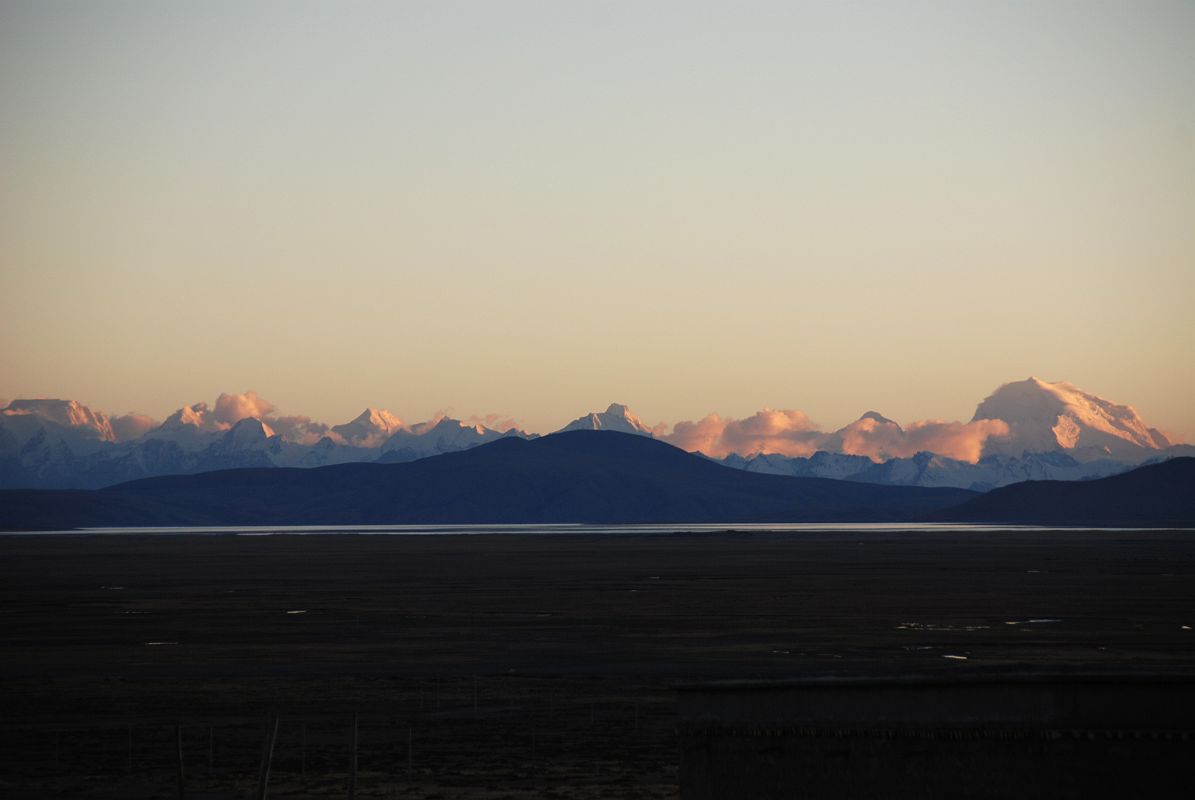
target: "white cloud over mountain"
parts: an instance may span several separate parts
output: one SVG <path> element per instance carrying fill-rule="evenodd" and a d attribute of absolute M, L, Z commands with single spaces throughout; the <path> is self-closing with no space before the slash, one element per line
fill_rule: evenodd
<path fill-rule="evenodd" d="M 866 456 L 876 461 L 913 456 L 916 452 L 929 451 L 960 460 L 975 462 L 979 458 L 989 437 L 1007 434 L 1008 425 L 998 420 L 983 420 L 967 423 L 933 420 L 915 421 L 905 428 L 875 412 L 869 412 L 843 428 L 832 432 L 824 432 L 803 412 L 793 409 L 764 409 L 747 418 L 738 419 L 711 414 L 699 420 L 678 422 L 661 438 L 681 448 L 719 458 L 731 455 L 775 454 L 793 457 L 808 457 L 819 451 L 823 451 Z"/>
<path fill-rule="evenodd" d="M 666 441 L 688 451 L 699 451 L 710 456 L 720 458 L 732 454 L 774 453 L 791 456 L 808 456 L 820 449 L 825 436 L 804 412 L 793 409 L 770 409 L 766 408 L 749 417 L 737 419 L 712 413 L 697 421 L 682 421 L 675 424 L 670 432 L 660 436 Z"/>
<path fill-rule="evenodd" d="M 521 429 L 521 424 L 519 420 L 508 415 L 493 413 L 482 415 L 472 415 L 464 419 L 463 422 L 474 426 L 478 425 L 501 432 L 505 432 L 514 429 Z"/>
<path fill-rule="evenodd" d="M 275 410 L 275 406 L 262 398 L 253 389 L 243 393 L 237 394 L 221 393 L 217 399 L 212 413 L 217 422 L 231 426 L 243 419 L 251 417 L 261 419 L 265 419 L 271 416 Z"/>
<path fill-rule="evenodd" d="M 975 462 L 981 457 L 988 440 L 1005 435 L 1008 431 L 1008 424 L 1001 420 L 981 420 L 967 423 L 932 420 L 915 421 L 904 428 L 894 422 L 865 415 L 834 434 L 842 440 L 838 451 L 848 454 L 867 456 L 876 461 L 910 457 L 919 452 L 930 452 L 961 461 Z"/>
<path fill-rule="evenodd" d="M 160 425 L 159 421 L 148 415 L 130 413 L 112 417 L 110 421 L 116 441 L 127 441 L 139 438 Z"/>
<path fill-rule="evenodd" d="M 329 433 L 330 428 L 327 424 L 315 421 L 309 417 L 301 415 L 292 415 L 288 416 L 274 417 L 269 418 L 269 424 L 278 435 L 291 442 L 307 445 L 314 444 Z"/>

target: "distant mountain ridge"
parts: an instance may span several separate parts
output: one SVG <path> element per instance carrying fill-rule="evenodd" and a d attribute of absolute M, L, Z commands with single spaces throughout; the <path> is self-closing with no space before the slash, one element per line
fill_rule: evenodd
<path fill-rule="evenodd" d="M 73 400 L 16 400 L 0 411 L 0 487 L 59 488 L 96 488 L 136 478 L 240 467 L 313 467 L 343 463 L 377 461 L 399 463 L 467 449 L 508 437 L 533 438 L 534 434 L 504 425 L 504 431 L 446 416 L 410 425 L 385 409 L 370 407 L 348 423 L 330 426 L 304 417 L 283 417 L 274 413 L 273 406 L 251 393 L 219 396 L 214 406 L 198 403 L 181 408 L 159 425 L 136 415 L 110 418 Z M 796 445 L 801 456 L 769 451 L 768 439 L 745 438 L 721 463 L 751 472 L 804 477 L 822 477 L 891 485 L 970 488 L 981 491 L 1027 479 L 1085 480 L 1117 474 L 1140 464 L 1195 453 L 1195 446 L 1171 445 L 1163 434 L 1145 424 L 1131 407 L 1104 400 L 1064 382 L 1051 383 L 1032 378 L 1000 386 L 978 405 L 971 423 L 916 422 L 905 428 L 874 410 L 834 432 L 820 432 L 799 412 L 779 419 L 799 429 L 778 444 Z M 676 432 L 646 425 L 624 404 L 611 403 L 605 411 L 587 413 L 566 424 L 560 431 L 597 430 L 630 433 L 679 443 Z M 957 449 L 959 437 L 971 442 L 960 458 L 943 454 Z"/>
<path fill-rule="evenodd" d="M 530 434 L 512 429 L 502 433 L 477 423 L 472 425 L 445 416 L 434 423 L 422 423 L 414 426 L 409 430 L 396 430 L 381 447 L 381 454 L 376 460 L 385 463 L 394 463 L 412 461 L 431 456 L 464 450 L 511 436 L 517 438 L 534 438 Z"/>
<path fill-rule="evenodd" d="M 270 418 L 246 417 L 231 423 L 221 420 L 205 402 L 181 408 L 162 423 L 130 441 L 116 441 L 109 419 L 73 401 L 44 400 L 16 401 L 0 410 L 0 488 L 97 488 L 138 478 L 246 467 L 314 467 L 351 462 L 408 461 L 468 448 L 506 436 L 533 436 L 514 429 L 502 432 L 444 417 L 431 422 L 405 426 L 391 411 L 369 408 L 349 423 L 330 427 L 302 418 Z"/>
<path fill-rule="evenodd" d="M 1086 480 L 1119 474 L 1139 465 L 1195 453 L 1195 449 L 1183 444 L 1168 448 L 1141 462 L 1104 460 L 1081 463 L 1064 451 L 1024 453 L 1020 456 L 986 455 L 973 464 L 927 452 L 920 452 L 909 458 L 894 458 L 877 464 L 866 457 L 819 452 L 810 457 L 789 457 L 770 455 L 758 455 L 747 458 L 732 456 L 722 461 L 728 465 L 757 472 L 799 476 L 826 477 L 879 484 L 935 487 L 949 486 L 982 491 L 1026 480 Z"/>
<path fill-rule="evenodd" d="M 648 437 L 608 431 L 571 431 L 531 440 L 511 436 L 468 450 L 400 464 L 354 463 L 311 469 L 241 469 L 144 479 L 95 491 L 11 490 L 0 492 L 0 528 L 21 529 L 124 525 L 445 524 L 494 523 L 668 523 L 800 521 L 874 521 L 913 520 L 957 505 L 974 495 L 964 490 L 882 486 L 821 479 L 760 475 L 728 468 Z"/>

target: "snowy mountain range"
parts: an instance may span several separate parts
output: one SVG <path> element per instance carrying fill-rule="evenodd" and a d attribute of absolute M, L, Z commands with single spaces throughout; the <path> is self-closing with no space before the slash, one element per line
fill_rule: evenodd
<path fill-rule="evenodd" d="M 906 433 L 898 424 L 872 411 L 818 443 L 826 447 L 807 457 L 762 453 L 726 456 L 721 462 L 737 468 L 775 474 L 832 478 L 893 485 L 967 488 L 981 491 L 1027 480 L 1085 480 L 1115 475 L 1138 465 L 1195 454 L 1195 446 L 1173 444 L 1157 429 L 1148 427 L 1130 406 L 1116 404 L 1085 392 L 1066 382 L 1049 383 L 1033 377 L 1003 385 L 980 403 L 969 425 L 997 422 L 1000 428 L 985 433 L 978 459 L 972 461 L 923 450 L 909 456 L 878 458 L 850 453 L 852 436 L 866 429 L 881 441 L 899 438 Z"/>
<path fill-rule="evenodd" d="M 659 438 L 735 468 L 755 472 L 840 479 L 880 484 L 985 489 L 1029 479 L 1088 479 L 1115 474 L 1142 463 L 1195 454 L 1195 447 L 1171 444 L 1163 434 L 1145 424 L 1131 407 L 1112 403 L 1064 382 L 1050 383 L 1032 378 L 1003 385 L 979 404 L 970 423 L 916 422 L 906 428 L 872 410 L 833 433 L 819 431 L 801 412 L 764 411 L 746 420 L 729 420 L 713 415 L 697 423 L 679 423 L 672 428 L 646 426 L 626 405 L 612 404 L 604 412 L 585 413 L 560 430 L 607 430 Z M 442 417 L 409 425 L 385 409 L 368 408 L 350 422 L 331 426 L 304 417 L 276 415 L 272 406 L 251 393 L 220 396 L 214 406 L 198 403 L 181 408 L 160 424 L 137 416 L 110 417 L 73 400 L 21 399 L 0 410 L 0 488 L 96 488 L 138 478 L 243 467 L 308 467 L 363 461 L 404 462 L 467 449 L 508 437 L 535 438 L 535 434 L 507 426 L 502 431 L 478 422 Z"/>

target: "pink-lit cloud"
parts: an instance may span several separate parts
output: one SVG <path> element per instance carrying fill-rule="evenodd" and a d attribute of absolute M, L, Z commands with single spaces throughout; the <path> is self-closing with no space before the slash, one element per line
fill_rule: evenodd
<path fill-rule="evenodd" d="M 171 428 L 178 427 L 192 427 L 207 431 L 227 430 L 229 426 L 216 421 L 213 413 L 207 404 L 203 402 L 199 402 L 180 408 L 165 420 L 164 426 Z"/>
<path fill-rule="evenodd" d="M 227 425 L 232 425 L 245 418 L 254 417 L 264 420 L 275 411 L 275 406 L 262 398 L 253 389 L 240 394 L 221 393 L 214 405 L 213 416 L 217 422 Z"/>
<path fill-rule="evenodd" d="M 672 444 L 688 451 L 699 451 L 713 457 L 721 458 L 732 453 L 746 455 L 763 452 L 792 456 L 807 456 L 817 451 L 825 435 L 805 413 L 798 410 L 764 409 L 747 418 L 737 419 L 710 414 L 698 421 L 685 421 L 676 423 L 671 432 L 659 437 Z"/>
<path fill-rule="evenodd" d="M 301 415 L 289 415 L 291 416 L 272 417 L 268 418 L 268 423 L 272 429 L 286 441 L 307 445 L 314 444 L 329 433 L 329 426 L 323 423 L 315 421 L 309 417 Z"/>
<path fill-rule="evenodd" d="M 482 425 L 487 428 L 501 432 L 520 428 L 520 421 L 513 417 L 494 413 L 482 415 L 473 415 L 462 421 L 469 425 Z"/>
<path fill-rule="evenodd" d="M 839 430 L 835 436 L 840 437 L 842 453 L 864 455 L 878 461 L 909 457 L 921 451 L 928 451 L 951 458 L 974 463 L 982 454 L 984 444 L 990 437 L 1008 435 L 1008 425 L 1002 420 L 979 420 L 968 423 L 933 420 L 917 421 L 904 428 L 891 421 L 864 417 Z"/>
<path fill-rule="evenodd" d="M 911 456 L 920 451 L 928 451 L 959 460 L 974 462 L 981 456 L 984 444 L 991 437 L 1007 436 L 1009 428 L 1003 420 L 979 420 L 969 423 L 929 420 L 914 422 L 906 428 L 873 412 L 835 432 L 823 432 L 805 413 L 794 409 L 765 409 L 749 417 L 738 419 L 711 414 L 699 420 L 677 422 L 670 433 L 656 434 L 663 440 L 689 451 L 699 451 L 716 458 L 723 458 L 731 454 L 746 456 L 763 453 L 805 458 L 820 450 L 867 456 L 877 461 Z"/>
<path fill-rule="evenodd" d="M 220 393 L 209 416 L 223 427 L 230 427 L 245 418 L 257 418 L 266 423 L 286 441 L 307 445 L 314 444 L 324 437 L 330 435 L 330 426 L 305 415 L 276 415 L 277 407 L 253 390 L 248 390 L 242 393 Z M 343 441 L 341 437 L 332 435 L 333 440 Z"/>
<path fill-rule="evenodd" d="M 501 432 L 505 432 L 513 428 L 520 428 L 520 421 L 516 418 L 509 415 L 494 413 L 480 415 L 476 414 L 461 418 L 454 417 L 451 408 L 439 409 L 427 420 L 403 427 L 418 435 L 431 429 L 445 419 L 456 420 L 467 426 L 475 426 L 479 425 Z"/>
<path fill-rule="evenodd" d="M 127 414 L 111 417 L 110 422 L 116 441 L 127 441 L 138 438 L 149 431 L 159 426 L 159 421 L 147 415 L 139 414 Z"/>

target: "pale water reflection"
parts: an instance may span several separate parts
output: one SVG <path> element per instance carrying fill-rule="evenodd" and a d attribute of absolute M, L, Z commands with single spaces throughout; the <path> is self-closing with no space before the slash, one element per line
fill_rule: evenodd
<path fill-rule="evenodd" d="M 192 526 L 156 527 L 96 527 L 43 531 L 6 531 L 0 535 L 81 535 L 136 534 L 181 535 L 231 535 L 254 536 L 334 534 L 345 535 L 516 535 L 539 534 L 580 535 L 624 535 L 704 533 L 853 533 L 873 532 L 884 533 L 915 533 L 938 532 L 965 533 L 1055 531 L 1068 529 L 1055 526 L 1000 524 L 921 523 L 802 523 L 710 523 L 694 524 L 676 523 L 628 524 L 616 525 L 575 523 L 565 524 L 367 525 Z M 1135 531 L 1141 528 L 1083 526 L 1072 529 L 1076 531 Z M 1169 530 L 1195 530 L 1195 528 L 1169 528 Z"/>

